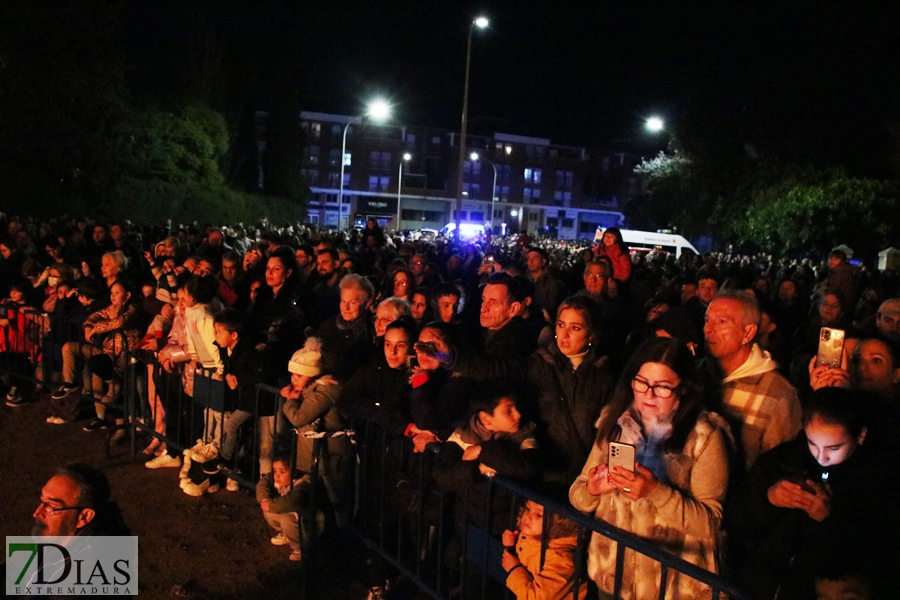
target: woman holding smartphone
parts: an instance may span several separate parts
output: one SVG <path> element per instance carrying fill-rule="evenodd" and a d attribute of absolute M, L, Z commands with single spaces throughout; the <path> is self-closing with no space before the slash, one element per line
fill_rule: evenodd
<path fill-rule="evenodd" d="M 652 542 L 707 570 L 718 573 L 720 525 L 729 469 L 728 447 L 731 434 L 721 416 L 703 411 L 701 389 L 697 382 L 690 353 L 684 344 L 669 338 L 653 338 L 639 347 L 626 367 L 614 393 L 612 403 L 601 413 L 597 437 L 584 468 L 570 489 L 569 498 L 574 508 Z M 659 598 L 660 563 L 635 552 L 625 550 L 621 598 L 638 599 Z M 588 572 L 603 594 L 613 594 L 616 565 L 617 543 L 594 532 L 589 549 Z M 671 572 L 667 580 L 666 598 L 702 598 L 711 595 L 708 587 L 685 576 Z M 617 460 L 634 452 L 633 471 L 624 466 L 609 467 L 611 445 L 619 445 L 612 458 Z"/>

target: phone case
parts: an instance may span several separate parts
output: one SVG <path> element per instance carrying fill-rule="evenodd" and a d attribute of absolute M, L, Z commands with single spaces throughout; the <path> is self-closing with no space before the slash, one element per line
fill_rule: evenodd
<path fill-rule="evenodd" d="M 611 472 L 616 467 L 621 467 L 627 470 L 634 472 L 635 454 L 635 448 L 633 445 L 617 442 L 610 442 L 609 449 L 608 467 Z"/>
<path fill-rule="evenodd" d="M 818 366 L 826 365 L 831 367 L 840 368 L 842 363 L 842 357 L 844 340 L 845 334 L 844 330 L 823 327 L 820 331 L 819 343 L 816 364 Z"/>

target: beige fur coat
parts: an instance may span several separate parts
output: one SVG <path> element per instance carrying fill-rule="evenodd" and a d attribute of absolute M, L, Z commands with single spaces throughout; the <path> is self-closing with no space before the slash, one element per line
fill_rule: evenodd
<path fill-rule="evenodd" d="M 576 509 L 636 535 L 708 571 L 718 572 L 720 525 L 728 477 L 728 456 L 730 433 L 724 420 L 714 413 L 702 413 L 687 440 L 682 454 L 664 454 L 670 485 L 662 484 L 645 498 L 633 501 L 615 489 L 598 497 L 587 492 L 588 473 L 594 466 L 607 463 L 608 441 L 595 443 L 583 470 L 570 489 L 569 498 Z M 625 554 L 622 598 L 628 600 L 657 599 L 661 565 L 655 561 L 628 549 Z M 613 593 L 617 543 L 595 532 L 589 547 L 588 574 L 605 593 Z M 687 577 L 669 572 L 666 598 L 709 598 L 711 594 L 709 587 Z"/>

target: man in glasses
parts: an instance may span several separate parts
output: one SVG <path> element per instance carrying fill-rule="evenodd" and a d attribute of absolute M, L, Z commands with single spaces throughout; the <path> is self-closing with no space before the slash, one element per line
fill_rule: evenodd
<path fill-rule="evenodd" d="M 34 522 L 31 533 L 34 536 L 70 536 L 99 534 L 101 530 L 103 535 L 127 535 L 127 529 L 122 522 L 117 507 L 109 502 L 110 486 L 106 477 L 99 469 L 83 463 L 72 463 L 61 468 L 48 481 L 41 490 L 40 502 L 33 514 Z M 99 527 L 101 518 L 109 526 Z"/>

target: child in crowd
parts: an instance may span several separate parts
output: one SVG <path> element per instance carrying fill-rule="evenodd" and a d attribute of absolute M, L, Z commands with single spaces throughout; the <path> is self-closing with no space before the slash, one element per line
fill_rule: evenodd
<path fill-rule="evenodd" d="M 507 530 L 502 533 L 502 542 L 505 549 L 502 556 L 502 567 L 507 573 L 506 585 L 516 596 L 517 600 L 560 600 L 573 598 L 572 588 L 576 569 L 574 559 L 577 542 L 577 526 L 575 522 L 554 513 L 550 518 L 546 551 L 542 562 L 541 549 L 545 507 L 529 499 L 520 510 L 516 531 Z M 579 585 L 577 599 L 584 600 L 587 593 L 586 576 Z"/>
<path fill-rule="evenodd" d="M 261 352 L 251 345 L 251 341 L 245 336 L 246 319 L 238 310 L 228 309 L 214 317 L 215 342 L 223 365 L 225 404 L 227 417 L 225 422 L 221 456 L 229 468 L 234 468 L 234 457 L 238 441 L 238 431 L 242 424 L 253 416 L 258 408 L 260 445 L 260 474 L 265 475 L 271 471 L 272 438 L 274 431 L 274 398 L 268 394 L 260 395 L 258 403 L 254 385 L 265 380 L 267 368 Z M 227 485 L 228 491 L 238 491 L 236 480 L 229 479 Z"/>
<path fill-rule="evenodd" d="M 474 486 L 468 493 L 457 495 L 456 522 L 460 527 L 465 519 L 477 524 L 484 524 L 484 493 L 480 488 L 487 478 L 498 474 L 511 479 L 530 480 L 538 473 L 538 451 L 534 423 L 522 423 L 513 388 L 501 382 L 495 382 L 486 386 L 472 404 L 472 416 L 467 424 L 456 429 L 442 446 L 434 476 L 439 486 L 443 491 L 458 490 Z M 497 529 L 497 525 L 504 522 L 503 517 L 509 515 L 509 500 L 504 501 L 499 489 L 492 507 L 492 529 Z M 468 496 L 468 506 L 461 506 L 460 502 Z"/>
<path fill-rule="evenodd" d="M 258 482 L 256 488 L 256 497 L 266 521 L 278 533 L 269 540 L 275 546 L 290 545 L 291 552 L 288 558 L 292 561 L 300 561 L 302 557 L 300 539 L 300 516 L 304 500 L 308 494 L 310 483 L 308 473 L 298 478 L 292 477 L 290 457 L 285 455 L 277 455 L 272 462 L 272 471 L 263 476 Z"/>
<path fill-rule="evenodd" d="M 182 300 L 185 310 L 185 328 L 187 335 L 187 349 L 191 357 L 191 363 L 186 367 L 185 380 L 185 390 L 190 396 L 194 396 L 193 378 L 196 372 L 191 369 L 201 368 L 213 378 L 221 379 L 223 366 L 215 344 L 214 315 L 222 310 L 222 304 L 216 297 L 218 282 L 213 275 L 207 276 L 194 276 L 188 279 L 183 290 Z M 224 420 L 223 411 L 207 407 L 204 411 L 204 424 L 203 440 L 208 443 L 213 442 L 220 448 Z M 201 404 L 205 399 L 199 398 Z"/>
<path fill-rule="evenodd" d="M 325 373 L 321 350 L 321 340 L 312 336 L 306 340 L 304 347 L 294 353 L 288 364 L 288 370 L 291 375 L 291 383 L 280 391 L 285 400 L 282 410 L 286 418 L 297 430 L 297 468 L 305 472 L 310 472 L 313 462 L 314 440 L 304 433 L 322 430 L 332 432 L 344 429 L 345 423 L 336 405 L 340 394 L 340 385 L 331 374 Z M 349 518 L 349 500 L 352 481 L 352 452 L 349 439 L 342 435 L 324 439 L 325 448 L 320 457 L 320 473 L 332 507 L 336 524 L 342 527 Z"/>

